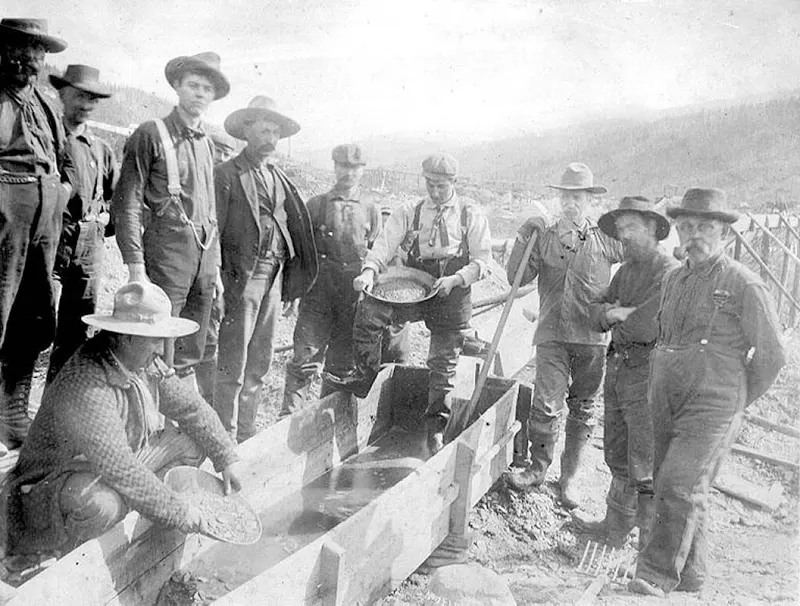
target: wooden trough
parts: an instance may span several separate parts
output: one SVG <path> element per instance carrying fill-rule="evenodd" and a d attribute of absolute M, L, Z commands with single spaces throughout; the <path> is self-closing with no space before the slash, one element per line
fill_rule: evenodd
<path fill-rule="evenodd" d="M 20 587 L 11 604 L 126 605 L 154 604 L 163 585 L 177 569 L 200 573 L 240 565 L 247 573 L 227 582 L 215 604 L 369 604 L 387 594 L 418 568 L 446 537 L 464 537 L 469 511 L 511 463 L 513 435 L 519 426 L 515 416 L 519 384 L 507 379 L 489 378 L 471 424 L 438 454 L 427 459 L 421 420 L 427 398 L 427 369 L 390 366 L 381 372 L 367 399 L 360 400 L 338 392 L 271 426 L 239 447 L 244 462 L 243 493 L 262 516 L 267 541 L 277 540 L 286 547 L 261 570 L 252 563 L 266 552 L 225 545 L 199 535 L 186 535 L 156 527 L 134 513 L 102 537 L 86 543 Z M 337 521 L 326 520 L 317 536 L 306 534 L 307 544 L 293 544 L 292 527 L 280 537 L 269 536 L 273 513 L 298 505 L 317 516 L 324 508 L 308 497 L 323 478 L 346 475 L 356 478 L 364 472 L 393 477 L 383 489 L 364 493 L 371 497 Z M 396 438 L 406 447 L 402 452 L 380 447 Z"/>

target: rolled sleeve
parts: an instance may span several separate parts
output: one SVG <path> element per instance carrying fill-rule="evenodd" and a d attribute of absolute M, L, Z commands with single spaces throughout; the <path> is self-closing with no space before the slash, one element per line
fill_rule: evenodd
<path fill-rule="evenodd" d="M 471 205 L 468 209 L 469 217 L 467 233 L 467 240 L 470 260 L 468 264 L 455 273 L 463 279 L 465 287 L 473 284 L 487 275 L 492 253 L 492 247 L 490 231 L 487 217 L 482 210 Z"/>
<path fill-rule="evenodd" d="M 386 269 L 390 260 L 394 258 L 398 249 L 405 239 L 410 225 L 412 224 L 415 207 L 415 203 L 407 203 L 395 211 L 389 218 L 383 228 L 377 236 L 362 265 L 362 270 L 371 269 L 379 274 Z"/>

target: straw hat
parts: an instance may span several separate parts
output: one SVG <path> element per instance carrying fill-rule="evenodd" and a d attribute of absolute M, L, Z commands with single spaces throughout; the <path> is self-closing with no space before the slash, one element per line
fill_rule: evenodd
<path fill-rule="evenodd" d="M 183 318 L 171 317 L 171 302 L 163 290 L 151 282 L 129 282 L 119 288 L 115 294 L 113 314 L 109 315 L 103 314 L 92 314 L 81 317 L 84 323 L 110 332 L 156 338 L 171 338 L 185 336 L 195 332 L 200 328 L 196 322 Z"/>

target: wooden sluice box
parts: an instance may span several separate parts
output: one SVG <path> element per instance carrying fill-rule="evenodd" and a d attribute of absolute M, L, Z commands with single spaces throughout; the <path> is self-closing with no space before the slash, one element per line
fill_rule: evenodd
<path fill-rule="evenodd" d="M 512 458 L 519 384 L 507 379 L 489 378 L 476 409 L 474 422 L 434 457 L 428 457 L 422 416 L 427 402 L 427 369 L 391 366 L 382 371 L 367 398 L 359 400 L 340 391 L 271 426 L 238 448 L 244 462 L 243 493 L 260 514 L 264 530 L 261 541 L 251 546 L 235 546 L 154 526 L 134 512 L 103 536 L 81 546 L 20 587 L 11 604 L 138 605 L 155 603 L 162 587 L 176 570 L 191 572 L 200 582 L 200 591 L 218 604 L 317 604 L 344 605 L 369 604 L 387 594 L 418 568 L 449 534 L 457 538 L 466 532 L 468 512 L 507 468 Z"/>

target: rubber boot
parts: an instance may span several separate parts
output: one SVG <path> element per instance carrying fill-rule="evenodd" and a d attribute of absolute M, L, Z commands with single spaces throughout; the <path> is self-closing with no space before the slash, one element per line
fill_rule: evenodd
<path fill-rule="evenodd" d="M 585 449 L 591 434 L 591 430 L 585 426 L 574 422 L 568 416 L 566 424 L 565 446 L 561 459 L 561 475 L 559 481 L 561 492 L 561 503 L 567 510 L 575 509 L 579 504 L 580 495 L 575 480 L 577 472 L 584 455 Z"/>
<path fill-rule="evenodd" d="M 530 463 L 523 471 L 507 474 L 506 480 L 509 487 L 519 491 L 526 491 L 539 486 L 544 482 L 547 471 L 552 462 L 555 445 L 558 435 L 556 431 L 551 432 L 547 431 L 539 424 L 528 420 L 528 434 L 530 441 Z"/>
<path fill-rule="evenodd" d="M 637 497 L 637 501 L 636 524 L 639 529 L 639 536 L 638 551 L 643 551 L 646 545 L 655 521 L 655 512 L 656 504 L 654 492 L 651 489 L 647 490 L 640 490 Z"/>
<path fill-rule="evenodd" d="M 605 515 L 602 519 L 591 519 L 583 517 L 580 511 L 573 512 L 573 518 L 582 529 L 596 535 L 598 540 L 618 549 L 624 546 L 630 532 L 637 523 L 637 494 L 634 488 L 629 485 L 627 479 L 613 477 L 606 499 L 607 507 Z"/>

